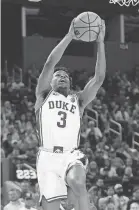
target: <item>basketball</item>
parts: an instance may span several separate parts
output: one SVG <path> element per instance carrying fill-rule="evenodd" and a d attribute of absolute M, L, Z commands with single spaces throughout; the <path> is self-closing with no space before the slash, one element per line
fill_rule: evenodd
<path fill-rule="evenodd" d="M 100 29 L 99 27 L 101 24 L 101 19 L 96 13 L 90 12 L 84 12 L 80 14 L 79 14 L 75 19 L 73 23 L 74 31 L 75 36 L 77 40 L 81 40 L 87 42 L 91 42 L 96 40 L 99 34 Z"/>

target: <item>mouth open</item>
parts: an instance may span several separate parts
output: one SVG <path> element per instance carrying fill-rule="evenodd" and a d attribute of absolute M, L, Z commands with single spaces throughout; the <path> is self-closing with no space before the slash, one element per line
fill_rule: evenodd
<path fill-rule="evenodd" d="M 65 80 L 60 80 L 60 83 L 65 83 Z"/>

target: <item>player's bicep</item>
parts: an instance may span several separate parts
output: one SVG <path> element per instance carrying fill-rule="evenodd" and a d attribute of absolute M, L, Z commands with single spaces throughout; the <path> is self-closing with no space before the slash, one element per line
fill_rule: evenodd
<path fill-rule="evenodd" d="M 36 89 L 36 96 L 40 95 L 41 93 L 45 91 L 49 92 L 51 88 L 51 81 L 52 79 L 54 66 L 49 62 L 47 62 L 44 67 L 38 79 L 38 81 Z"/>
<path fill-rule="evenodd" d="M 82 106 L 85 108 L 91 101 L 95 99 L 97 93 L 103 82 L 104 81 L 98 80 L 97 81 L 95 77 L 93 77 L 87 84 L 84 88 L 80 93 L 80 98 L 82 102 Z"/>

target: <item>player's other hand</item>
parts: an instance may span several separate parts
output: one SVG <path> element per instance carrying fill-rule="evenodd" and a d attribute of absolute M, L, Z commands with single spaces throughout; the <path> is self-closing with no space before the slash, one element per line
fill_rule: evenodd
<path fill-rule="evenodd" d="M 68 34 L 70 35 L 72 39 L 76 39 L 76 37 L 74 33 L 74 24 L 75 18 L 74 18 L 71 23 Z"/>
<path fill-rule="evenodd" d="M 101 25 L 99 25 L 100 31 L 98 37 L 96 41 L 99 42 L 104 42 L 105 34 L 105 21 L 103 20 L 101 20 Z"/>

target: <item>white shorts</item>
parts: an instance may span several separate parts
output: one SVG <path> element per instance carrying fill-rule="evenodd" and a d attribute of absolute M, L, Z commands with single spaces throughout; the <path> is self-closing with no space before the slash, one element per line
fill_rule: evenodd
<path fill-rule="evenodd" d="M 65 179 L 66 177 L 67 172 L 71 166 L 75 165 L 76 164 L 80 164 L 85 170 L 87 166 L 83 164 L 79 159 L 83 158 L 84 154 L 78 150 L 74 150 L 72 153 L 68 151 L 69 152 L 61 153 L 55 153 L 47 152 L 42 149 L 40 149 L 38 153 L 37 164 L 37 172 L 38 182 L 40 190 L 40 202 L 42 198 L 43 195 L 49 203 L 51 201 L 53 200 L 67 198 L 67 184 Z"/>

